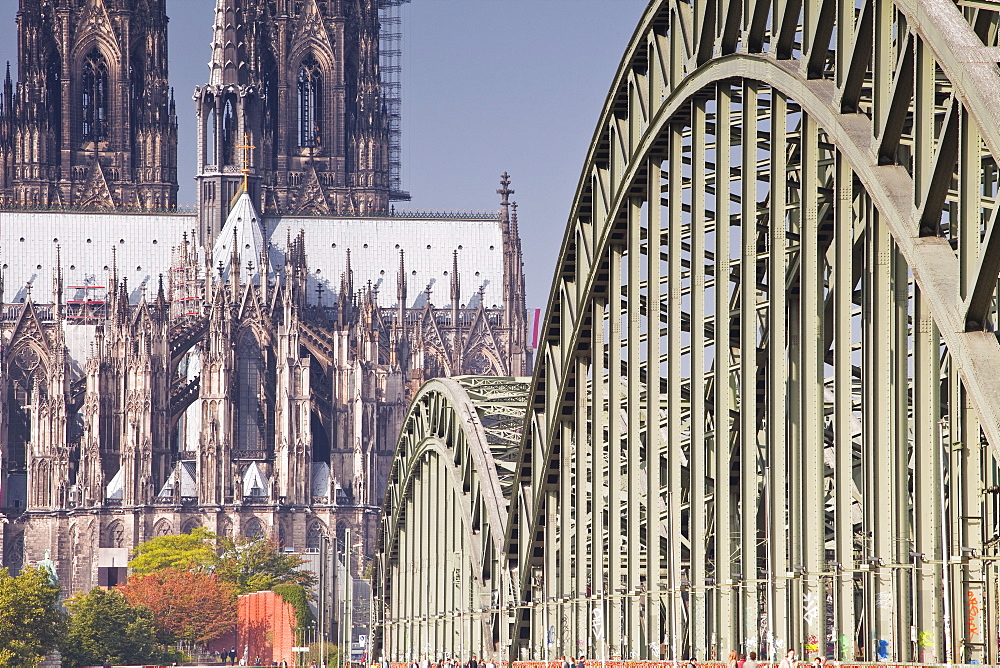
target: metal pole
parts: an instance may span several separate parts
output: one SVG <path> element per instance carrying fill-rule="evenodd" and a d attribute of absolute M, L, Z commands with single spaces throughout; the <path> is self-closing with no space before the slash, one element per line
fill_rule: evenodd
<path fill-rule="evenodd" d="M 949 549 L 947 533 L 945 490 L 946 481 L 945 462 L 948 458 L 947 448 L 944 437 L 944 419 L 939 421 L 939 440 L 942 451 L 942 456 L 940 469 L 941 483 L 940 504 L 941 522 L 942 558 L 942 567 L 944 598 L 944 608 L 943 612 L 946 656 L 946 662 L 950 667 L 953 663 L 953 646 L 951 608 L 951 597 L 949 569 Z"/>

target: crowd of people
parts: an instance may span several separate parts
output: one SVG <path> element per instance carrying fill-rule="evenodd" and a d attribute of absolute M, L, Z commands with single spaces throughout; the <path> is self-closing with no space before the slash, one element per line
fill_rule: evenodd
<path fill-rule="evenodd" d="M 466 662 L 458 658 L 447 657 L 439 660 L 431 661 L 427 655 L 422 656 L 421 660 L 411 662 L 409 668 L 497 668 L 496 663 L 491 659 L 487 659 L 482 661 L 478 660 L 473 653 Z"/>

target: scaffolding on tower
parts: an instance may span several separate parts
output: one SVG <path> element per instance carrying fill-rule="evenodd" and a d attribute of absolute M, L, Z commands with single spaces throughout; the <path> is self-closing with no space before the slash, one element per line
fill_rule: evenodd
<path fill-rule="evenodd" d="M 401 108 L 402 86 L 402 46 L 403 42 L 401 6 L 411 0 L 379 0 L 380 35 L 380 65 L 382 84 L 382 96 L 387 112 L 387 120 L 389 131 L 389 175 L 390 199 L 397 201 L 410 201 L 410 194 L 401 189 Z"/>

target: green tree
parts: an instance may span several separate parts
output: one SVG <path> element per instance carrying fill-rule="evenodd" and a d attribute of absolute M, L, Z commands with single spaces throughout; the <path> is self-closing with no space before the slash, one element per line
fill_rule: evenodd
<path fill-rule="evenodd" d="M 0 668 L 22 668 L 36 665 L 47 654 L 56 648 L 60 634 L 64 626 L 64 616 L 59 607 L 59 588 L 51 582 L 48 573 L 36 568 L 29 567 L 16 577 L 11 576 L 6 569 L 0 569 Z"/>
<path fill-rule="evenodd" d="M 208 571 L 212 570 L 217 560 L 216 550 L 217 536 L 205 527 L 198 527 L 189 534 L 160 536 L 141 543 L 136 549 L 134 557 L 129 563 L 132 575 L 148 575 L 167 568 Z"/>
<path fill-rule="evenodd" d="M 61 644 L 63 663 L 67 668 L 83 665 L 102 665 L 105 661 L 115 664 L 140 664 L 160 661 L 164 652 L 157 646 L 152 613 L 144 607 L 132 607 L 120 591 L 95 588 L 86 594 L 80 594 L 66 602 L 70 612 L 67 632 Z"/>
<path fill-rule="evenodd" d="M 265 537 L 232 539 L 227 537 L 220 539 L 221 554 L 218 558 L 215 569 L 220 579 L 232 585 L 237 595 L 258 591 L 269 590 L 280 584 L 297 584 L 307 589 L 311 588 L 317 580 L 311 572 L 300 570 L 304 562 L 298 555 L 282 552 L 277 541 Z"/>

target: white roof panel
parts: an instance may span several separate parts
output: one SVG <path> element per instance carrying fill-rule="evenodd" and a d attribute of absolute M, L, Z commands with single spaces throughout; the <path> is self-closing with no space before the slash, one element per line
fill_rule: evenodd
<path fill-rule="evenodd" d="M 82 291 L 76 292 L 69 286 L 86 285 L 107 286 L 114 248 L 116 254 L 119 277 L 128 279 L 131 301 L 137 302 L 145 285 L 151 299 L 155 294 L 159 273 L 168 274 L 171 258 L 171 248 L 180 244 L 184 231 L 190 234 L 197 226 L 195 215 L 182 214 L 149 214 L 54 212 L 0 212 L 0 254 L 5 282 L 4 302 L 17 302 L 26 297 L 28 283 L 32 283 L 32 297 L 40 303 L 51 303 L 53 269 L 56 265 L 56 250 L 60 249 L 66 300 L 83 298 Z"/>
<path fill-rule="evenodd" d="M 341 277 L 345 271 L 347 252 L 350 248 L 355 291 L 364 288 L 369 281 L 379 289 L 379 306 L 395 307 L 400 250 L 405 251 L 405 269 L 407 276 L 407 307 L 422 307 L 425 303 L 425 288 L 431 287 L 430 301 L 437 308 L 451 307 L 450 291 L 453 254 L 457 249 L 462 306 L 478 306 L 478 289 L 483 288 L 486 307 L 503 306 L 503 256 L 502 233 L 499 221 L 486 219 L 418 219 L 402 218 L 368 219 L 306 218 L 283 217 L 264 220 L 270 242 L 270 260 L 273 267 L 282 266 L 288 233 L 294 238 L 301 229 L 305 234 L 305 248 L 309 270 L 308 298 L 310 303 L 318 302 L 317 287 L 322 286 L 324 304 L 331 305 L 340 289 Z"/>

